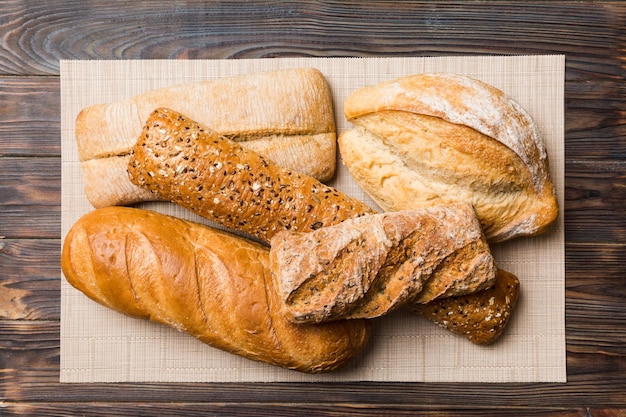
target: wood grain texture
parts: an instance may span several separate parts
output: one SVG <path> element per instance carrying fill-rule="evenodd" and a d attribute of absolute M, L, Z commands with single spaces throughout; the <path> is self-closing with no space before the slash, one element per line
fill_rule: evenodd
<path fill-rule="evenodd" d="M 202 1 L 40 2 L 9 0 L 0 4 L 0 206 L 0 415 L 208 415 L 395 415 L 460 416 L 471 415 L 568 416 L 626 416 L 626 280 L 622 261 L 626 256 L 626 224 L 624 220 L 626 169 L 626 58 L 626 2 L 474 2 L 469 8 L 466 2 L 319 2 L 297 1 L 268 3 L 257 1 L 206 2 Z M 148 59 L 267 58 L 285 56 L 422 56 L 478 54 L 566 54 L 565 110 L 565 181 L 567 384 L 407 384 L 403 383 L 289 384 L 59 384 L 60 279 L 59 275 L 61 168 L 59 59 Z"/>
<path fill-rule="evenodd" d="M 152 1 L 88 2 L 73 1 L 49 3 L 12 0 L 1 3 L 0 13 L 3 17 L 0 32 L 6 34 L 0 54 L 0 73 L 23 75 L 58 75 L 60 59 L 167 59 L 256 58 L 286 56 L 455 55 L 464 54 L 545 54 L 566 52 L 569 57 L 570 78 L 583 78 L 590 72 L 609 78 L 619 77 L 618 57 L 602 55 L 618 49 L 623 36 L 624 11 L 619 2 L 594 2 L 593 7 L 577 2 L 559 2 L 559 8 L 550 2 L 521 3 L 508 1 L 476 3 L 467 8 L 463 2 L 386 2 L 334 1 L 316 2 L 298 1 L 284 2 L 240 1 L 218 2 L 189 1 L 185 3 Z M 613 60 L 613 65 L 605 66 L 607 60 Z"/>
<path fill-rule="evenodd" d="M 38 158 L 14 157 L 0 157 L 0 203 L 2 207 L 0 214 L 0 236 L 7 238 L 59 238 L 61 229 L 60 219 L 61 207 L 61 157 L 44 157 Z"/>
<path fill-rule="evenodd" d="M 58 110 L 60 102 L 60 85 L 58 77 L 0 77 L 0 156 L 60 156 L 60 114 Z"/>
<path fill-rule="evenodd" d="M 344 415 L 359 417 L 395 416 L 400 417 L 417 415 L 428 417 L 469 417 L 476 416 L 476 409 L 443 408 L 435 410 L 425 410 L 419 406 L 390 405 L 382 407 L 364 405 L 310 404 L 295 405 L 279 404 L 268 405 L 251 403 L 239 404 L 166 404 L 137 406 L 132 404 L 116 404 L 104 402 L 95 404 L 87 404 L 61 403 L 52 405 L 22 404 L 7 407 L 3 416 L 9 417 L 28 414 L 42 416 L 96 415 L 150 417 L 162 412 L 168 415 L 204 416 L 231 416 L 278 417 L 300 415 L 311 417 L 330 417 Z M 521 417 L 537 416 L 548 417 L 585 417 L 618 416 L 622 414 L 605 414 L 619 411 L 600 409 L 576 409 L 569 407 L 565 408 L 556 408 L 548 411 L 531 408 L 495 408 L 481 411 L 479 415 L 487 417 L 510 415 Z"/>

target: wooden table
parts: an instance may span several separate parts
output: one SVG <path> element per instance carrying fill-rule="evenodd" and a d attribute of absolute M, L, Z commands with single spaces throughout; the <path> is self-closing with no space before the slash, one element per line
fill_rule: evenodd
<path fill-rule="evenodd" d="M 430 415 L 603 416 L 626 415 L 626 281 L 622 260 L 626 255 L 626 98 L 626 2 L 419 2 L 392 4 L 385 2 L 237 2 L 83 1 L 67 0 L 62 2 L 14 0 L 0 2 L 0 301 L 0 416 L 25 415 L 290 415 L 300 413 L 316 416 L 355 415 Z M 268 58 L 284 56 L 427 56 L 479 54 L 566 54 L 565 110 L 566 166 L 565 186 L 567 383 L 482 384 L 368 383 L 330 384 L 59 384 L 61 163 L 59 59 L 161 59 Z"/>

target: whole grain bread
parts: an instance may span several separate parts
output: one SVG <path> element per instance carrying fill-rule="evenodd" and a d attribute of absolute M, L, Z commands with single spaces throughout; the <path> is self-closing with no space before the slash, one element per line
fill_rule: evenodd
<path fill-rule="evenodd" d="M 266 242 L 277 232 L 283 230 L 310 231 L 350 218 L 374 212 L 368 205 L 344 194 L 312 177 L 287 169 L 242 146 L 238 143 L 223 137 L 172 109 L 161 108 L 153 111 L 146 121 L 144 128 L 132 151 L 128 166 L 128 172 L 131 182 L 153 193 L 157 198 L 168 200 L 184 207 L 203 217 Z"/>
<path fill-rule="evenodd" d="M 410 309 L 446 329 L 456 334 L 462 335 L 475 344 L 486 345 L 495 342 L 506 328 L 518 300 L 520 283 L 517 277 L 509 272 L 498 269 L 494 286 L 470 295 L 438 299 L 427 303 L 414 303 L 410 305 Z"/>

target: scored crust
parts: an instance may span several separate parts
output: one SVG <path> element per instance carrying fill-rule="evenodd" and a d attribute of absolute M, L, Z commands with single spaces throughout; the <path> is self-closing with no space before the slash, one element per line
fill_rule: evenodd
<path fill-rule="evenodd" d="M 279 302 L 270 284 L 269 251 L 266 247 L 232 234 L 156 212 L 129 207 L 109 207 L 89 212 L 72 226 L 64 242 L 61 259 L 62 270 L 68 282 L 93 300 L 123 314 L 164 324 L 195 337 L 209 345 L 250 359 L 309 373 L 329 372 L 345 366 L 364 348 L 371 333 L 371 323 L 355 320 L 331 323 L 314 327 L 294 325 L 282 317 Z"/>
<path fill-rule="evenodd" d="M 442 74 L 420 74 L 362 88 L 350 95 L 344 103 L 345 117 L 357 127 L 343 133 L 338 140 L 343 161 L 355 179 L 383 210 L 401 210 L 456 201 L 466 201 L 473 204 L 490 242 L 503 241 L 516 236 L 539 234 L 558 217 L 558 207 L 554 187 L 550 179 L 546 150 L 536 125 L 526 111 L 500 91 L 482 82 L 461 76 Z"/>
<path fill-rule="evenodd" d="M 489 287 L 495 278 L 495 263 L 471 206 L 466 203 L 456 203 L 451 205 L 430 207 L 418 210 L 381 213 L 346 220 L 336 225 L 305 233 L 284 231 L 275 235 L 271 241 L 270 259 L 273 282 L 284 304 L 285 314 L 293 321 L 299 323 L 321 322 L 349 318 L 374 318 L 388 313 L 409 303 L 431 301 L 438 298 L 470 293 Z"/>

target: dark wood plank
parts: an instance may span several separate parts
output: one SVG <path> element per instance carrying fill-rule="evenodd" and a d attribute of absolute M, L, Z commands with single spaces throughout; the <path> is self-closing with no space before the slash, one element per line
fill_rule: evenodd
<path fill-rule="evenodd" d="M 619 80 L 606 80 L 595 78 L 583 82 L 565 81 L 565 156 L 567 161 L 590 161 L 619 160 L 623 161 L 626 156 L 626 117 L 623 111 L 626 107 L 626 84 L 623 80 L 626 76 L 626 67 L 622 66 L 623 78 Z"/>
<path fill-rule="evenodd" d="M 498 2 L 476 3 L 469 7 L 462 1 L 440 2 L 402 2 L 391 6 L 385 2 L 318 2 L 298 1 L 271 3 L 260 1 L 217 2 L 189 1 L 182 7 L 176 3 L 152 1 L 96 2 L 85 3 L 75 0 L 47 4 L 17 1 L 2 2 L 0 31 L 5 34 L 0 52 L 0 74 L 36 75 L 58 75 L 60 59 L 103 59 L 252 58 L 286 56 L 456 55 L 461 54 L 567 54 L 570 66 L 569 79 L 585 79 L 590 72 L 608 78 L 618 77 L 620 43 L 623 38 L 624 4 L 619 2 L 559 2 L 557 6 L 552 2 Z"/>
<path fill-rule="evenodd" d="M 15 314 L 18 318 L 26 313 L 32 320 L 0 320 L 0 333 L 6 336 L 0 342 L 0 390 L 9 401 L 46 401 L 53 398 L 58 401 L 131 401 L 136 397 L 148 401 L 214 402 L 266 402 L 294 403 L 311 401 L 358 402 L 385 405 L 390 397 L 398 404 L 411 404 L 418 397 L 422 405 L 467 404 L 484 407 L 493 406 L 521 406 L 532 404 L 542 407 L 563 407 L 583 401 L 589 406 L 618 406 L 626 403 L 626 348 L 623 342 L 626 338 L 626 314 L 623 307 L 624 283 L 621 260 L 626 256 L 626 245 L 574 244 L 567 247 L 567 332 L 568 384 L 346 384 L 339 391 L 334 384 L 226 384 L 59 384 L 59 311 L 49 307 L 58 302 L 60 275 L 58 267 L 49 266 L 38 272 L 20 262 L 39 252 L 49 252 L 52 259 L 56 250 L 50 242 L 25 242 L 15 241 L 1 252 L 11 258 L 5 262 L 10 278 L 0 281 L 0 286 L 19 288 L 33 300 L 22 313 L 18 307 Z M 42 284 L 16 278 L 22 272 L 31 276 L 42 275 Z M 590 276 L 590 271 L 605 270 L 602 277 Z M 47 311 L 36 311 L 37 306 Z"/>
<path fill-rule="evenodd" d="M 0 239 L 0 263 L 1 267 L 0 282 L 0 320 L 60 320 L 60 265 L 61 241 L 52 239 L 22 239 L 18 240 L 8 239 Z"/>
<path fill-rule="evenodd" d="M 83 404 L 69 403 L 41 404 L 8 404 L 4 410 L 6 417 L 30 415 L 59 417 L 80 415 L 99 416 L 120 416 L 151 417 L 157 415 L 180 416 L 231 416 L 278 417 L 300 415 L 311 417 L 328 417 L 348 415 L 356 417 L 365 416 L 413 416 L 418 415 L 428 417 L 475 417 L 478 410 L 469 408 L 442 408 L 434 410 L 425 410 L 420 406 L 353 404 L 333 404 L 323 403 L 294 405 L 286 404 L 258 404 L 252 403 L 236 404 L 168 403 L 150 404 L 123 404 L 104 402 Z M 508 415 L 523 417 L 537 416 L 546 417 L 596 417 L 623 416 L 623 409 L 601 409 L 593 410 L 572 407 L 562 408 L 554 408 L 549 410 L 525 407 L 526 408 L 496 408 L 480 410 L 480 415 L 485 417 Z"/>
<path fill-rule="evenodd" d="M 578 162 L 571 161 L 566 164 L 565 171 L 565 199 L 563 203 L 565 210 L 565 223 L 566 241 L 571 242 L 626 242 L 626 220 L 624 213 L 626 206 L 626 187 L 625 182 L 626 160 L 613 161 L 593 162 L 582 161 Z"/>
<path fill-rule="evenodd" d="M 60 127 L 60 90 L 59 77 L 6 77 L 0 77 L 0 156 L 60 156 L 61 152 Z"/>
<path fill-rule="evenodd" d="M 61 157 L 31 158 L 5 158 L 0 158 L 0 204 L 3 208 L 0 212 L 1 235 L 6 238 L 59 238 L 61 231 L 61 161 Z"/>

